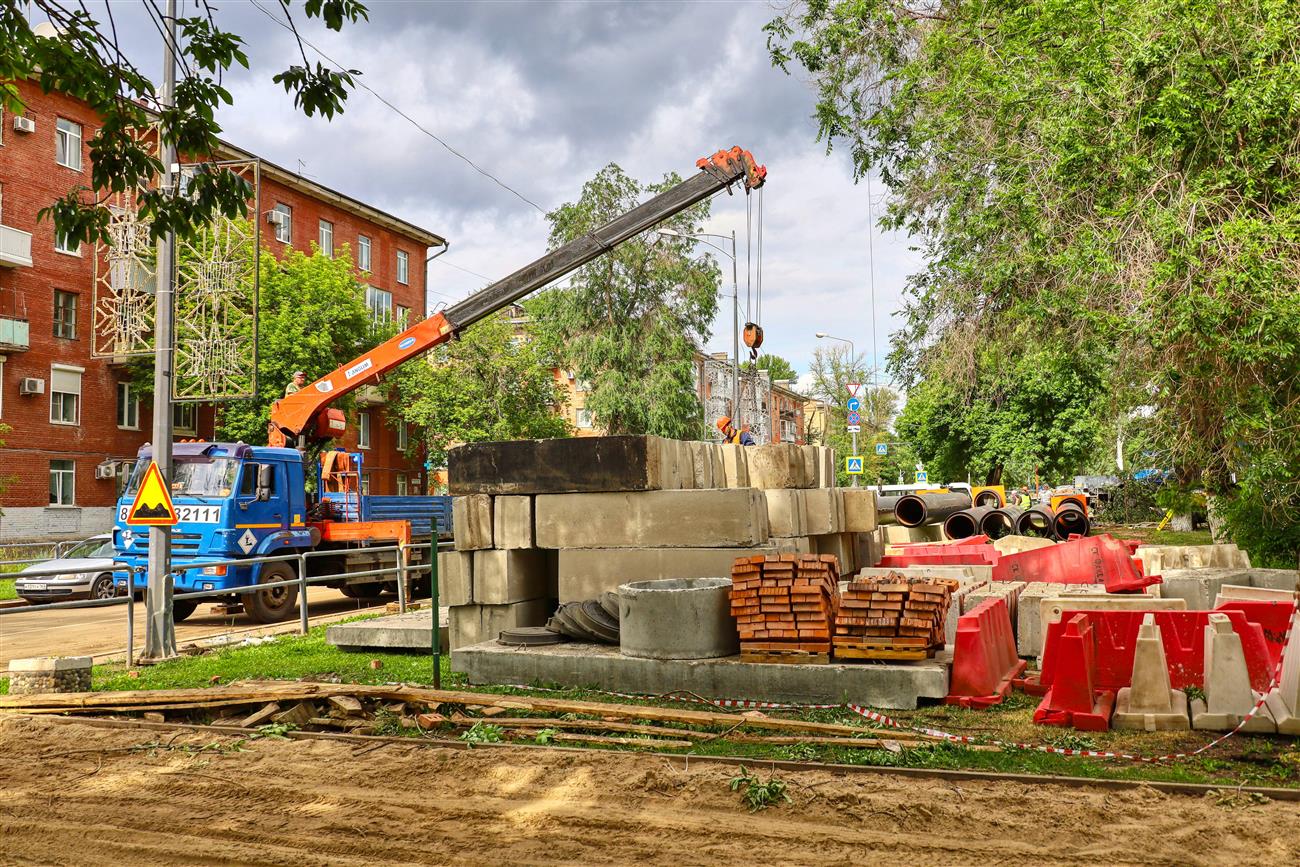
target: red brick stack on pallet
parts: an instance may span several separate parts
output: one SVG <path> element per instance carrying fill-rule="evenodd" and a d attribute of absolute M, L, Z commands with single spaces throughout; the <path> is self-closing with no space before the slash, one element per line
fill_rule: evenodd
<path fill-rule="evenodd" d="M 833 640 L 836 658 L 891 659 L 926 659 L 944 644 L 944 629 L 951 593 L 957 582 L 928 578 L 909 578 L 895 573 L 882 577 L 860 577 L 852 579 L 842 595 Z"/>
<path fill-rule="evenodd" d="M 838 561 L 833 555 L 805 555 L 784 554 L 742 558 L 735 561 L 732 572 L 731 610 L 737 621 L 743 659 L 747 661 L 827 663 L 831 649 L 831 634 L 838 602 Z"/>

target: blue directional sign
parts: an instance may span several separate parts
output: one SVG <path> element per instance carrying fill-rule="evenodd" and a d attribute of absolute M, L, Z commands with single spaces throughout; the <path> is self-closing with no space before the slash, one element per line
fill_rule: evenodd
<path fill-rule="evenodd" d="M 923 484 L 928 482 L 928 473 L 925 471 L 917 471 L 915 475 L 915 480 L 916 484 Z"/>
<path fill-rule="evenodd" d="M 853 475 L 860 475 L 864 473 L 864 458 L 861 456 L 848 456 L 845 458 L 846 464 L 846 473 Z"/>
<path fill-rule="evenodd" d="M 849 412 L 859 412 L 861 408 L 861 400 L 855 396 L 848 399 L 846 406 Z"/>
<path fill-rule="evenodd" d="M 878 443 L 875 447 L 875 454 L 883 456 L 888 454 L 888 443 Z"/>
<path fill-rule="evenodd" d="M 859 412 L 855 411 L 849 411 L 847 418 L 847 425 L 861 425 L 861 417 Z"/>

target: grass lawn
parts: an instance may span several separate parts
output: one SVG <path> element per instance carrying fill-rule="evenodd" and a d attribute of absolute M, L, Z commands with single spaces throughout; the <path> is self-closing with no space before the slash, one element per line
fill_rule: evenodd
<path fill-rule="evenodd" d="M 9 578 L 0 578 L 0 600 L 8 600 L 17 598 L 15 587 L 15 579 Z"/>
<path fill-rule="evenodd" d="M 1155 527 L 1134 527 L 1115 525 L 1098 525 L 1093 527 L 1093 534 L 1106 533 L 1121 539 L 1138 539 L 1148 544 L 1155 545 L 1183 546 L 1190 545 L 1206 545 L 1213 544 L 1209 529 L 1186 532 L 1166 530 L 1157 532 Z"/>
<path fill-rule="evenodd" d="M 1300 787 L 1300 739 L 1237 736 L 1200 757 L 1157 764 L 1060 756 L 1031 750 L 1011 749 L 994 752 L 975 752 L 947 743 L 904 747 L 899 751 L 801 743 L 779 746 L 718 739 L 673 752 L 894 767 L 970 769 L 1107 778 L 1209 783 L 1217 785 L 1254 785 Z M 96 666 L 94 680 L 96 690 L 194 688 L 246 679 L 301 679 L 370 684 L 401 682 L 429 685 L 432 681 L 430 656 L 388 652 L 348 653 L 324 642 L 324 627 L 315 627 L 307 636 L 281 636 L 265 644 L 235 647 L 140 669 L 137 677 L 130 677 L 121 665 Z M 1196 749 L 1214 737 L 1208 733 L 1081 732 L 1033 725 L 1031 718 L 1037 699 L 1015 693 L 1002 707 L 980 711 L 944 706 L 929 706 L 913 711 L 890 712 L 899 722 L 933 727 L 982 739 L 1043 744 L 1066 748 L 1120 751 L 1149 756 Z M 765 713 L 860 726 L 864 734 L 888 737 L 888 731 L 875 728 L 851 711 L 835 709 Z M 593 690 L 568 689 L 543 693 L 550 697 L 631 703 Z M 467 689 L 464 676 L 451 672 L 448 657 L 442 657 L 442 681 L 444 688 Z M 474 687 L 477 692 L 527 695 L 536 691 L 506 687 Z M 417 729 L 402 729 L 395 718 L 384 721 L 383 733 L 418 735 Z M 644 703 L 683 708 L 679 703 L 649 698 Z M 536 731 L 517 736 L 531 743 Z M 382 661 L 379 670 L 370 668 L 372 658 Z M 516 716 L 546 716 L 513 710 Z M 7 680 L 0 680 L 0 693 L 7 692 Z M 493 729 L 490 719 L 484 719 L 484 728 Z"/>

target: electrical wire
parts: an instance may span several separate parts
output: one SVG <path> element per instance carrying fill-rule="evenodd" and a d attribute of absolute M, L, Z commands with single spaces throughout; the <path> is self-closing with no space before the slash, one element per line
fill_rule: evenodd
<path fill-rule="evenodd" d="M 867 174 L 868 209 L 869 213 L 868 234 L 870 303 L 872 323 L 872 382 L 873 388 L 879 388 L 879 374 L 877 333 L 876 293 L 874 266 L 874 210 L 872 196 L 870 170 Z"/>
<path fill-rule="evenodd" d="M 546 211 L 541 206 L 477 164 L 437 135 L 426 128 L 364 82 L 358 79 L 354 84 L 368 92 L 388 108 L 404 119 L 422 133 L 435 141 L 450 153 L 470 166 L 477 172 L 544 215 Z M 250 0 L 253 6 L 278 25 L 294 34 L 299 41 L 310 48 L 319 56 L 335 67 L 337 72 L 346 72 L 347 68 L 326 54 L 319 48 L 302 36 L 289 24 L 281 20 L 264 7 L 256 0 Z"/>

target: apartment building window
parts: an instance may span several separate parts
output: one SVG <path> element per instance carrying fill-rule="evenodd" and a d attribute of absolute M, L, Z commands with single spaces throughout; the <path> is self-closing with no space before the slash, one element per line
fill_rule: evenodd
<path fill-rule="evenodd" d="M 593 421 L 591 411 L 586 408 L 581 408 L 576 410 L 575 415 L 576 426 L 580 429 L 593 429 Z"/>
<path fill-rule="evenodd" d="M 357 249 L 357 266 L 360 271 L 371 272 L 371 239 L 363 235 L 359 235 Z"/>
<path fill-rule="evenodd" d="M 117 387 L 117 426 L 122 429 L 133 430 L 139 430 L 139 398 L 129 382 L 118 382 Z"/>
<path fill-rule="evenodd" d="M 78 425 L 80 421 L 80 409 L 82 377 L 83 369 L 54 364 L 51 368 L 51 392 L 50 419 L 51 423 L 65 425 Z"/>
<path fill-rule="evenodd" d="M 397 449 L 404 452 L 409 447 L 409 437 L 406 424 L 402 423 L 397 427 L 396 436 L 396 443 Z"/>
<path fill-rule="evenodd" d="M 79 171 L 82 169 L 82 125 L 63 118 L 58 118 L 56 124 L 56 162 L 60 165 Z"/>
<path fill-rule="evenodd" d="M 4 383 L 4 378 L 5 362 L 3 358 L 0 358 L 0 418 L 3 418 L 3 405 Z"/>
<path fill-rule="evenodd" d="M 371 473 L 363 473 L 360 482 L 360 493 L 365 496 L 370 495 L 371 485 Z"/>
<path fill-rule="evenodd" d="M 388 322 L 392 319 L 393 311 L 393 300 L 391 292 L 373 287 L 367 287 L 366 301 L 371 311 L 373 322 L 377 324 Z"/>
<path fill-rule="evenodd" d="M 404 285 L 408 284 L 409 278 L 409 255 L 404 251 L 397 251 L 397 282 Z"/>
<path fill-rule="evenodd" d="M 49 504 L 53 506 L 70 506 L 75 505 L 75 462 L 70 460 L 50 460 Z"/>
<path fill-rule="evenodd" d="M 61 233 L 56 230 L 55 232 L 54 247 L 55 251 L 66 254 L 80 256 L 80 242 Z"/>
<path fill-rule="evenodd" d="M 278 215 L 274 220 L 274 236 L 277 241 L 287 244 L 292 242 L 292 207 L 282 203 L 277 203 L 272 210 L 272 213 Z"/>
<path fill-rule="evenodd" d="M 55 290 L 54 295 L 53 328 L 53 336 L 72 340 L 76 338 L 77 314 L 77 306 L 78 294 L 59 290 Z"/>
<path fill-rule="evenodd" d="M 403 330 L 410 325 L 410 308 L 400 305 L 395 305 L 395 320 L 399 328 Z"/>
<path fill-rule="evenodd" d="M 174 403 L 173 408 L 173 427 L 175 432 L 181 434 L 197 434 L 197 405 L 193 403 Z"/>
<path fill-rule="evenodd" d="M 323 219 L 319 221 L 319 230 L 318 245 L 321 253 L 328 257 L 332 258 L 334 250 L 334 226 L 332 222 Z"/>
<path fill-rule="evenodd" d="M 396 477 L 396 492 L 398 496 L 408 496 L 408 481 L 406 475 L 398 473 Z"/>
<path fill-rule="evenodd" d="M 358 415 L 358 447 L 362 449 L 371 449 L 371 418 L 369 412 L 360 412 Z"/>

